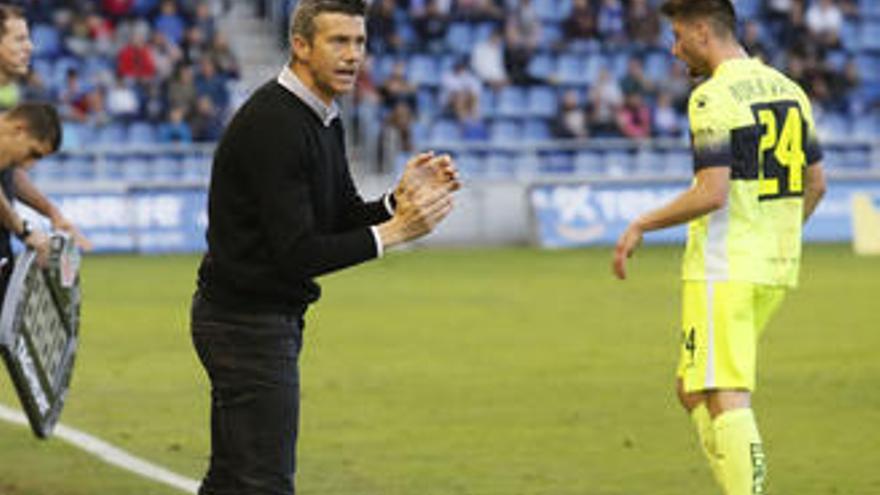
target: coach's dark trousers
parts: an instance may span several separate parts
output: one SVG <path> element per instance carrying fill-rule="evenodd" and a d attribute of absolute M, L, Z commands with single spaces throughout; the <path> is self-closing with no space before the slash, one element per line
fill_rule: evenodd
<path fill-rule="evenodd" d="M 199 491 L 199 495 L 294 495 L 295 452 L 298 429 L 299 395 L 298 357 L 302 342 L 302 314 L 252 313 L 233 311 L 206 300 L 197 293 L 193 298 L 191 326 L 194 345 L 211 382 L 211 451 L 210 465 Z"/>

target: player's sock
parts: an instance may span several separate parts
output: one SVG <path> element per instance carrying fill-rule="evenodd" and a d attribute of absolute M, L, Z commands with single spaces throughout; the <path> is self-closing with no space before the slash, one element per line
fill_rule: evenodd
<path fill-rule="evenodd" d="M 760 436 L 752 410 L 747 407 L 723 412 L 713 422 L 715 433 L 716 447 L 724 491 L 725 495 L 763 495 L 767 467 Z"/>
<path fill-rule="evenodd" d="M 723 485 L 723 479 L 718 461 L 718 455 L 716 445 L 715 432 L 712 420 L 705 402 L 702 402 L 692 410 L 690 414 L 693 423 L 698 434 L 700 444 L 714 476 L 717 482 Z"/>

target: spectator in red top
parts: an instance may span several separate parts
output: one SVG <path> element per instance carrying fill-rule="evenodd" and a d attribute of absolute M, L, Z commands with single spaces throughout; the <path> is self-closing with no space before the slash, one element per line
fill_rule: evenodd
<path fill-rule="evenodd" d="M 155 77 L 157 72 L 154 58 L 152 53 L 147 45 L 145 35 L 136 29 L 132 34 L 131 41 L 120 50 L 117 60 L 117 71 L 120 76 L 124 78 L 130 78 L 142 82 L 147 81 Z"/>
<path fill-rule="evenodd" d="M 646 138 L 651 136 L 651 118 L 650 109 L 644 101 L 642 94 L 637 92 L 631 92 L 626 94 L 623 106 L 618 110 L 617 119 L 618 126 L 620 131 L 625 137 L 633 139 Z"/>
<path fill-rule="evenodd" d="M 130 14 L 135 0 L 102 0 L 101 2 L 102 10 L 107 14 L 116 19 L 124 17 Z"/>

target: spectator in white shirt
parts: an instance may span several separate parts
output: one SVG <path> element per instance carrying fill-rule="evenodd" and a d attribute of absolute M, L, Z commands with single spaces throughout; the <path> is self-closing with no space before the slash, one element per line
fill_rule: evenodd
<path fill-rule="evenodd" d="M 472 53 L 470 61 L 472 69 L 481 80 L 496 90 L 508 84 L 509 79 L 504 63 L 504 48 L 502 35 L 500 30 L 496 27 L 488 38 L 476 44 Z"/>

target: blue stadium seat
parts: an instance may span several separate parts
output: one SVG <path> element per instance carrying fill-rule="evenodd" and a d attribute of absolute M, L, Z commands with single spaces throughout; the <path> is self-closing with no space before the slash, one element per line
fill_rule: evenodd
<path fill-rule="evenodd" d="M 646 76 L 651 80 L 658 81 L 664 79 L 667 75 L 672 61 L 669 55 L 663 52 L 651 52 L 645 59 L 644 67 Z"/>
<path fill-rule="evenodd" d="M 512 153 L 498 152 L 491 152 L 485 160 L 485 170 L 487 175 L 498 177 L 511 177 L 516 174 L 517 166 L 517 155 Z"/>
<path fill-rule="evenodd" d="M 61 37 L 57 29 L 50 25 L 44 24 L 35 24 L 31 30 L 32 42 L 34 46 L 33 56 L 39 58 L 53 58 L 57 56 L 61 53 L 62 47 Z"/>
<path fill-rule="evenodd" d="M 433 124 L 430 130 L 430 142 L 435 143 L 450 142 L 459 140 L 461 137 L 460 127 L 457 123 L 451 120 L 442 119 Z"/>
<path fill-rule="evenodd" d="M 736 4 L 737 16 L 742 19 L 747 19 L 760 17 L 761 4 L 761 0 L 737 0 Z"/>
<path fill-rule="evenodd" d="M 542 173 L 546 174 L 569 175 L 576 173 L 575 159 L 572 153 L 559 152 L 555 152 L 540 157 L 538 170 Z"/>
<path fill-rule="evenodd" d="M 462 54 L 472 51 L 474 35 L 472 26 L 468 23 L 461 22 L 457 22 L 450 25 L 446 35 L 446 45 L 451 51 Z"/>
<path fill-rule="evenodd" d="M 60 171 L 64 180 L 81 181 L 85 181 L 94 180 L 95 176 L 95 171 L 94 162 L 91 158 L 84 156 L 69 156 L 60 164 Z"/>
<path fill-rule="evenodd" d="M 494 23 L 490 22 L 484 22 L 477 25 L 473 32 L 473 43 L 476 44 L 486 40 L 490 37 L 492 33 L 497 27 Z"/>
<path fill-rule="evenodd" d="M 556 92 L 552 87 L 546 86 L 535 86 L 529 89 L 527 97 L 528 102 L 527 107 L 530 115 L 548 118 L 556 115 L 558 108 L 558 101 Z"/>
<path fill-rule="evenodd" d="M 601 156 L 598 152 L 587 149 L 577 151 L 574 158 L 574 166 L 578 174 L 596 174 L 600 172 L 602 168 Z"/>
<path fill-rule="evenodd" d="M 143 156 L 136 155 L 132 155 L 121 158 L 116 164 L 119 168 L 118 173 L 121 179 L 133 181 L 145 181 L 151 179 L 151 171 L 150 169 L 151 163 L 149 159 Z"/>
<path fill-rule="evenodd" d="M 848 51 L 858 51 L 861 47 L 861 42 L 859 25 L 855 22 L 848 20 L 844 20 L 841 28 L 840 35 L 841 42 L 844 48 Z"/>
<path fill-rule="evenodd" d="M 538 17 L 543 21 L 559 22 L 568 17 L 571 11 L 572 4 L 572 0 L 535 0 L 533 3 L 533 7 Z"/>
<path fill-rule="evenodd" d="M 429 88 L 419 88 L 416 94 L 417 108 L 419 116 L 431 120 L 439 113 L 439 104 L 436 92 Z"/>
<path fill-rule="evenodd" d="M 512 120 L 496 120 L 490 125 L 489 132 L 489 138 L 491 142 L 500 144 L 505 143 L 515 143 L 522 139 L 522 130 L 520 125 L 516 122 Z"/>
<path fill-rule="evenodd" d="M 866 19 L 862 21 L 861 32 L 861 49 L 867 49 L 876 50 L 880 49 L 880 20 Z"/>
<path fill-rule="evenodd" d="M 531 59 L 527 68 L 528 73 L 533 77 L 540 79 L 546 79 L 554 74 L 556 70 L 556 61 L 552 54 L 546 53 L 538 53 Z"/>
<path fill-rule="evenodd" d="M 157 142 L 156 130 L 152 124 L 145 122 L 135 122 L 129 128 L 126 141 L 131 144 L 151 144 Z"/>
<path fill-rule="evenodd" d="M 472 153 L 457 153 L 455 156 L 456 167 L 464 178 L 473 178 L 485 176 L 486 172 L 486 165 L 483 159 L 478 154 Z"/>
<path fill-rule="evenodd" d="M 435 87 L 439 85 L 440 79 L 439 65 L 435 59 L 430 55 L 419 54 L 411 57 L 408 64 L 407 73 L 409 81 L 415 85 L 420 86 L 424 86 Z"/>
<path fill-rule="evenodd" d="M 182 163 L 177 157 L 166 156 L 157 159 L 152 162 L 152 168 L 150 176 L 153 180 L 167 181 L 180 179 L 183 176 Z"/>
<path fill-rule="evenodd" d="M 478 103 L 479 105 L 479 113 L 482 118 L 495 118 L 497 111 L 497 97 L 495 91 L 487 87 L 483 87 L 480 94 Z"/>
<path fill-rule="evenodd" d="M 547 122 L 542 119 L 527 119 L 523 126 L 522 137 L 524 141 L 543 141 L 551 138 L 551 134 Z"/>
<path fill-rule="evenodd" d="M 548 23 L 544 22 L 542 26 L 540 34 L 539 46 L 545 49 L 552 48 L 563 40 L 563 33 L 561 27 L 558 23 Z"/>
<path fill-rule="evenodd" d="M 606 174 L 619 177 L 628 175 L 633 165 L 632 158 L 628 152 L 624 151 L 608 151 L 603 156 L 603 163 L 606 170 Z"/>
<path fill-rule="evenodd" d="M 46 81 L 46 84 L 57 88 L 61 88 L 64 86 L 68 70 L 73 69 L 77 70 L 80 74 L 80 78 L 81 82 L 86 82 L 82 80 L 82 72 L 79 60 L 72 57 L 63 57 L 55 60 L 53 65 L 51 79 Z"/>
<path fill-rule="evenodd" d="M 834 139 L 847 136 L 849 133 L 849 121 L 842 115 L 830 112 L 823 115 L 817 123 L 817 127 L 820 134 L 824 137 Z"/>
<path fill-rule="evenodd" d="M 182 179 L 187 180 L 195 180 L 204 181 L 209 180 L 212 163 L 210 156 L 191 155 L 184 158 L 181 164 L 182 170 Z"/>
<path fill-rule="evenodd" d="M 124 142 L 127 134 L 125 126 L 123 124 L 115 123 L 110 123 L 97 130 L 96 140 L 98 144 L 105 145 L 115 145 L 117 146 Z"/>
<path fill-rule="evenodd" d="M 501 116 L 511 117 L 514 116 L 522 116 L 527 106 L 526 92 L 523 87 L 509 86 L 501 89 L 498 94 L 495 106 L 496 113 Z"/>
<path fill-rule="evenodd" d="M 557 60 L 557 66 L 556 77 L 560 84 L 574 85 L 585 84 L 590 81 L 585 65 L 584 60 L 579 56 L 575 54 L 561 54 Z"/>

